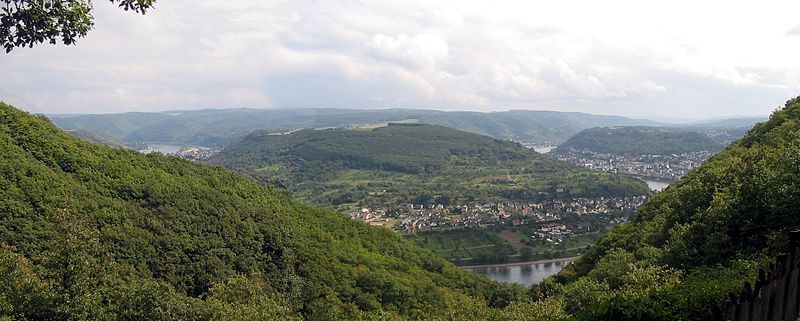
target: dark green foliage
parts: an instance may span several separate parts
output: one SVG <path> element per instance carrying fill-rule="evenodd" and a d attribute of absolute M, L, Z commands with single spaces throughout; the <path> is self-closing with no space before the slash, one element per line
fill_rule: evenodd
<path fill-rule="evenodd" d="M 326 130 L 302 130 L 287 134 L 256 133 L 227 148 L 211 161 L 260 179 L 265 182 L 289 187 L 301 198 L 320 205 L 358 203 L 354 206 L 392 206 L 409 202 L 420 204 L 464 203 L 472 200 L 480 202 L 578 196 L 642 195 L 649 193 L 646 185 L 639 180 L 619 175 L 591 171 L 543 156 L 518 144 L 435 125 L 403 124 L 389 124 L 388 126 L 369 130 L 330 129 Z"/>
<path fill-rule="evenodd" d="M 673 129 L 661 127 L 604 127 L 602 128 L 593 128 L 584 130 L 569 139 L 557 148 L 554 153 L 566 152 L 570 150 L 586 150 L 600 153 L 634 155 L 663 155 L 687 153 L 701 151 L 717 151 L 723 147 L 703 133 L 679 129 Z"/>
<path fill-rule="evenodd" d="M 478 312 L 495 313 L 487 305 L 502 306 L 523 296 L 523 288 L 498 284 L 464 271 L 388 231 L 352 221 L 340 214 L 295 203 L 285 193 L 260 186 L 252 180 L 212 167 L 158 155 L 142 155 L 121 149 L 112 149 L 84 142 L 56 129 L 44 118 L 29 115 L 0 103 L 0 285 L 0 316 L 13 319 L 210 320 L 340 319 L 345 320 L 369 318 L 447 319 L 454 311 L 456 302 L 469 302 Z"/>
<path fill-rule="evenodd" d="M 794 98 L 767 121 L 755 127 L 743 138 L 656 196 L 641 209 L 635 219 L 603 237 L 593 250 L 561 273 L 555 281 L 566 284 L 551 291 L 554 296 L 569 295 L 569 291 L 584 292 L 597 286 L 606 297 L 582 302 L 586 308 L 573 312 L 584 320 L 687 320 L 704 317 L 709 306 L 723 303 L 727 292 L 739 290 L 745 281 L 753 282 L 758 270 L 774 255 L 798 245 L 790 242 L 788 232 L 800 228 L 800 217 L 796 214 L 800 205 L 800 103 Z"/>
<path fill-rule="evenodd" d="M 55 45 L 59 40 L 66 45 L 72 45 L 80 38 L 85 36 L 93 28 L 92 1 L 88 0 L 4 0 L 5 7 L 0 9 L 0 42 L 7 53 L 11 51 L 16 47 L 32 47 L 37 44 L 47 42 Z M 110 0 L 124 10 L 129 10 L 143 14 L 154 5 L 155 0 Z"/>

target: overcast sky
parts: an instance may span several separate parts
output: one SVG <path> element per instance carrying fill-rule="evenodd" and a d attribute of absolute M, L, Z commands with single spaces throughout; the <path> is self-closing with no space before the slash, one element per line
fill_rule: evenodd
<path fill-rule="evenodd" d="M 271 108 L 331 107 L 372 108 L 396 107 L 486 111 L 516 109 L 541 109 L 652 117 L 710 117 L 732 115 L 766 115 L 791 97 L 800 95 L 800 1 L 785 1 L 484 1 L 379 0 L 372 1 L 158 0 L 156 9 L 144 16 L 123 12 L 105 1 L 95 1 L 96 29 L 74 47 L 43 45 L 33 49 L 22 48 L 0 57 L 0 99 L 32 111 L 54 113 L 145 111 L 238 107 Z"/>

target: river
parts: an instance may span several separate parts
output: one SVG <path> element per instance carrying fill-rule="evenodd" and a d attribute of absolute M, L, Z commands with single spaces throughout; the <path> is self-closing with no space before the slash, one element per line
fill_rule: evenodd
<path fill-rule="evenodd" d="M 139 151 L 146 154 L 148 153 L 159 152 L 165 155 L 173 155 L 178 153 L 178 152 L 183 146 L 171 145 L 157 144 L 147 145 L 147 149 Z"/>
<path fill-rule="evenodd" d="M 492 280 L 507 283 L 515 283 L 523 285 L 527 287 L 540 282 L 548 277 L 556 274 L 575 258 L 568 258 L 566 259 L 550 260 L 508 264 L 481 266 L 477 266 L 463 267 L 463 269 L 485 276 Z"/>
<path fill-rule="evenodd" d="M 657 191 L 661 191 L 670 185 L 670 182 L 656 181 L 652 180 L 642 179 L 648 186 L 651 190 Z"/>

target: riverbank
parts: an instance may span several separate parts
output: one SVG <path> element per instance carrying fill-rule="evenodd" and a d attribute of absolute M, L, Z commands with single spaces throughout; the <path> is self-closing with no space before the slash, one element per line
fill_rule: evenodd
<path fill-rule="evenodd" d="M 504 267 L 518 266 L 523 265 L 539 264 L 543 264 L 561 262 L 569 262 L 573 261 L 580 256 L 575 256 L 573 257 L 561 258 L 530 261 L 523 262 L 507 263 L 498 264 L 478 265 L 456 266 L 463 269 L 485 268 Z"/>

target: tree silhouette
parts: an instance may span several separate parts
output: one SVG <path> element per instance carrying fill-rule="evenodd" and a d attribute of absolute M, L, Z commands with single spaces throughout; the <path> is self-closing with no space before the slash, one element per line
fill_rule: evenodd
<path fill-rule="evenodd" d="M 94 26 L 92 13 L 93 5 L 92 0 L 1 0 L 4 7 L 0 8 L 0 42 L 7 53 L 18 47 L 29 47 L 46 42 L 55 44 L 60 41 L 67 45 L 75 44 L 78 38 L 84 37 Z M 155 0 L 110 0 L 111 4 L 117 4 L 122 10 L 145 14 L 148 9 L 153 7 Z"/>

